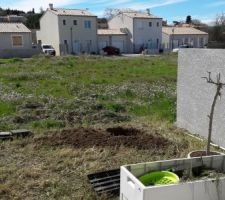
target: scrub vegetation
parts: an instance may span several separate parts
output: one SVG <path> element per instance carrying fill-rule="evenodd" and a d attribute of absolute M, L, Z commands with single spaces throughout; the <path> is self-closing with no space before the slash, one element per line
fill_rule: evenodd
<path fill-rule="evenodd" d="M 206 143 L 198 141 L 188 136 L 181 130 L 174 127 L 176 111 L 176 91 L 177 55 L 165 55 L 153 57 L 141 57 L 135 58 L 88 56 L 53 57 L 36 57 L 29 59 L 16 59 L 0 60 L 0 130 L 5 131 L 16 129 L 29 129 L 34 133 L 33 137 L 0 142 L 0 199 L 57 199 L 61 200 L 74 199 L 110 199 L 110 197 L 99 197 L 93 191 L 87 179 L 88 174 L 111 169 L 127 164 L 172 158 L 185 157 L 189 151 L 203 148 Z M 114 130 L 130 130 L 131 134 L 116 132 Z"/>

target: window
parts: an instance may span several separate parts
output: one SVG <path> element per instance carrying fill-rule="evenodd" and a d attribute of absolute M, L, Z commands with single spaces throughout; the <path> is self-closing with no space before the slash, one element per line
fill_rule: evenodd
<path fill-rule="evenodd" d="M 159 27 L 159 22 L 157 22 L 157 27 Z"/>
<path fill-rule="evenodd" d="M 149 22 L 149 27 L 152 27 L 152 22 Z"/>
<path fill-rule="evenodd" d="M 67 44 L 67 40 L 64 40 L 64 44 Z"/>
<path fill-rule="evenodd" d="M 202 38 L 199 38 L 199 46 L 200 48 L 204 47 L 204 38 L 200 37 Z"/>
<path fill-rule="evenodd" d="M 85 20 L 84 23 L 85 28 L 89 28 L 90 30 L 91 26 L 91 21 L 87 20 Z"/>
<path fill-rule="evenodd" d="M 12 36 L 12 45 L 15 47 L 22 47 L 23 45 L 23 40 L 22 36 Z"/>
<path fill-rule="evenodd" d="M 64 18 L 63 23 L 63 25 L 66 25 L 66 20 Z"/>
<path fill-rule="evenodd" d="M 73 20 L 73 25 L 77 25 L 77 20 Z"/>

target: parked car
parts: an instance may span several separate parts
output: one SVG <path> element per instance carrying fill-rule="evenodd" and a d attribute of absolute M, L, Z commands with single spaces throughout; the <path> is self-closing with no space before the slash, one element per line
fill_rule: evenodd
<path fill-rule="evenodd" d="M 112 46 L 107 46 L 102 49 L 106 54 L 107 52 L 107 55 L 120 55 L 120 49 Z"/>
<path fill-rule="evenodd" d="M 178 49 L 185 48 L 190 48 L 192 47 L 186 44 L 182 45 L 181 45 L 177 48 L 173 49 L 172 53 L 173 52 L 176 53 L 180 50 Z"/>
<path fill-rule="evenodd" d="M 46 44 L 42 44 L 41 46 L 42 50 L 43 53 L 47 55 L 50 55 L 55 56 L 56 53 L 54 48 L 50 45 Z"/>

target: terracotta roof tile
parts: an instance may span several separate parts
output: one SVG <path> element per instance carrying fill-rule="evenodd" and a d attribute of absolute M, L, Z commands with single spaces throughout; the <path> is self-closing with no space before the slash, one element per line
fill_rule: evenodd
<path fill-rule="evenodd" d="M 163 33 L 170 35 L 208 35 L 208 33 L 204 32 L 194 28 L 188 27 L 163 27 L 162 30 Z"/>
<path fill-rule="evenodd" d="M 98 29 L 98 35 L 125 35 L 127 34 L 120 31 L 122 30 L 119 29 Z"/>
<path fill-rule="evenodd" d="M 155 16 L 151 14 L 146 13 L 134 12 L 125 12 L 121 13 L 129 17 L 134 18 L 142 18 L 157 19 L 161 19 L 161 17 Z"/>
<path fill-rule="evenodd" d="M 54 8 L 53 10 L 49 9 L 47 10 L 50 11 L 55 14 L 59 16 L 96 16 L 94 15 L 87 10 L 71 9 L 56 9 Z"/>
<path fill-rule="evenodd" d="M 1 33 L 5 33 L 10 32 L 10 33 L 14 32 L 16 33 L 27 32 L 27 33 L 31 32 L 24 24 L 20 23 L 0 23 L 0 31 Z"/>

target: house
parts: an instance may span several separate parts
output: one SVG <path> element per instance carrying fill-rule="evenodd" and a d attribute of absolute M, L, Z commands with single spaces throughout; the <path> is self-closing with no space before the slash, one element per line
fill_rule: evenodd
<path fill-rule="evenodd" d="M 13 15 L 9 15 L 5 16 L 0 16 L 0 22 L 4 22 L 19 23 L 25 23 L 27 20 L 27 18 L 23 16 Z"/>
<path fill-rule="evenodd" d="M 50 4 L 48 9 L 43 15 L 40 20 L 40 31 L 37 31 L 37 39 L 39 43 L 52 45 L 56 51 L 56 55 L 73 54 L 78 54 L 86 52 L 86 53 L 97 52 L 97 17 L 89 12 L 88 10 L 68 9 L 59 9 L 53 8 L 53 4 Z"/>
<path fill-rule="evenodd" d="M 121 53 L 127 52 L 127 34 L 123 32 L 119 29 L 98 29 L 98 49 L 99 51 L 103 48 L 107 46 L 111 46 L 119 48 Z"/>
<path fill-rule="evenodd" d="M 171 50 L 175 48 L 177 48 L 182 45 L 189 45 L 190 47 L 199 48 L 203 48 L 207 45 L 208 41 L 208 33 L 206 33 L 197 29 L 190 27 L 163 27 L 162 30 L 162 42 L 165 49 Z"/>
<path fill-rule="evenodd" d="M 1 58 L 20 57 L 29 57 L 33 55 L 38 53 L 37 49 L 33 49 L 32 46 L 31 32 L 24 24 L 20 23 L 0 23 L 0 56 Z"/>
<path fill-rule="evenodd" d="M 150 51 L 154 53 L 158 51 L 161 45 L 162 37 L 162 18 L 160 17 L 155 16 L 149 13 L 133 12 L 121 12 L 110 20 L 108 23 L 109 27 L 109 29 L 119 29 L 123 32 L 127 34 L 127 52 L 125 53 L 139 53 L 142 49 L 146 48 L 151 50 Z"/>

